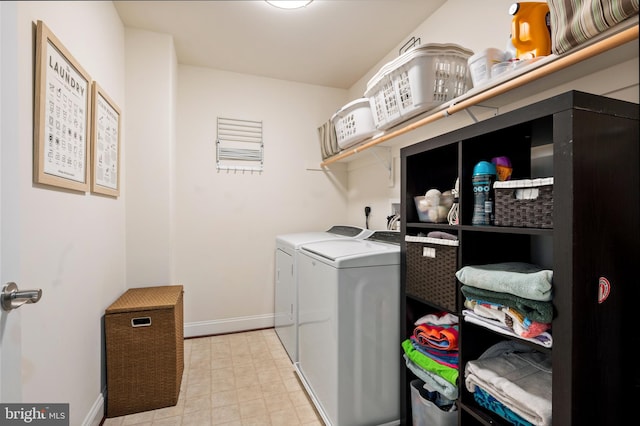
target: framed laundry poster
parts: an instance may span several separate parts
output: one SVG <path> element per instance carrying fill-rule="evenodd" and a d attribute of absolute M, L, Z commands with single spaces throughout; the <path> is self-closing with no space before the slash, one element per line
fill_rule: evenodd
<path fill-rule="evenodd" d="M 36 74 L 34 92 L 34 182 L 77 191 L 85 192 L 89 191 L 89 116 L 91 105 L 91 77 L 79 64 L 65 47 L 42 21 L 38 21 L 36 29 Z"/>
<path fill-rule="evenodd" d="M 91 192 L 115 197 L 119 197 L 120 145 L 120 135 L 121 111 L 115 102 L 109 97 L 98 83 L 94 81 L 92 85 L 92 109 L 91 132 Z"/>

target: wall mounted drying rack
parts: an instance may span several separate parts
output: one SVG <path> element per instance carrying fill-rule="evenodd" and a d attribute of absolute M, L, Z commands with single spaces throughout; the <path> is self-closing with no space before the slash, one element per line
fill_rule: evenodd
<path fill-rule="evenodd" d="M 427 112 L 424 117 L 404 125 L 360 144 L 326 159 L 319 166 L 324 167 L 371 148 L 436 121 L 475 106 L 482 106 L 481 103 L 520 87 L 589 59 L 605 53 L 638 39 L 638 15 L 601 34 L 590 42 L 572 52 L 559 56 L 551 55 L 523 69 L 521 74 L 513 73 L 511 79 L 476 93 L 473 90 L 449 102 L 434 112 Z M 637 57 L 638 49 L 636 45 L 633 51 Z M 604 64 L 601 69 L 607 68 Z"/>

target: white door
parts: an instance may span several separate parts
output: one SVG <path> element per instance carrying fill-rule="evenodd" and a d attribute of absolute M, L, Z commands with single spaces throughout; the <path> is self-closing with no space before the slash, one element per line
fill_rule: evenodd
<path fill-rule="evenodd" d="M 15 276 L 19 272 L 18 237 L 19 228 L 18 217 L 18 186 L 8 176 L 16 176 L 19 155 L 18 146 L 18 46 L 17 15 L 18 2 L 2 2 L 0 4 L 0 226 L 0 289 L 9 281 L 16 281 L 20 286 L 19 277 Z M 0 309 L 0 403 L 22 402 L 21 360 L 21 344 L 22 336 L 20 322 L 20 310 L 4 311 Z"/>

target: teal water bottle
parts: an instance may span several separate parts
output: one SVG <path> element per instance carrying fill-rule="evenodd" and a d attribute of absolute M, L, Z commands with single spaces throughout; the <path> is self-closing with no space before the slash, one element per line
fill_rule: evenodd
<path fill-rule="evenodd" d="M 481 161 L 475 165 L 473 172 L 472 178 L 474 197 L 474 208 L 472 220 L 472 225 L 492 225 L 494 222 L 494 207 L 493 184 L 496 178 L 496 168 L 494 164 L 486 161 Z"/>

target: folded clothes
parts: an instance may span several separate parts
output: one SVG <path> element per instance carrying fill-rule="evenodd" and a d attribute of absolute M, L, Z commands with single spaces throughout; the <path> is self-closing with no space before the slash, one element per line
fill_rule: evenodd
<path fill-rule="evenodd" d="M 414 334 L 418 342 L 423 345 L 444 350 L 458 350 L 458 326 L 435 326 L 424 324 L 414 327 Z"/>
<path fill-rule="evenodd" d="M 552 416 L 552 381 L 551 356 L 514 342 L 500 342 L 491 347 L 476 360 L 468 361 L 465 366 L 465 387 L 471 392 L 475 392 L 477 387 L 483 389 L 501 403 L 508 407 L 525 420 L 535 425 L 546 426 L 551 426 Z"/>
<path fill-rule="evenodd" d="M 541 323 L 527 319 L 518 312 L 511 308 L 501 305 L 483 301 L 479 301 L 467 298 L 463 305 L 471 310 L 478 315 L 492 320 L 496 320 L 519 336 L 531 338 L 537 336 L 551 328 L 551 323 Z"/>
<path fill-rule="evenodd" d="M 455 325 L 459 323 L 459 320 L 457 316 L 448 312 L 439 312 L 425 315 L 415 321 L 414 325 L 426 324 L 433 325 Z"/>
<path fill-rule="evenodd" d="M 414 375 L 424 381 L 425 383 L 424 387 L 432 391 L 437 391 L 447 398 L 454 400 L 458 398 L 459 394 L 458 386 L 449 382 L 439 375 L 430 371 L 424 370 L 408 358 L 406 354 L 403 356 L 407 368 L 412 371 Z"/>
<path fill-rule="evenodd" d="M 411 336 L 410 338 L 414 348 L 435 361 L 447 366 L 454 368 L 458 368 L 459 364 L 459 354 L 458 350 L 451 351 L 447 351 L 435 349 L 421 344 L 416 340 L 415 336 Z"/>
<path fill-rule="evenodd" d="M 402 342 L 402 347 L 408 358 L 421 368 L 427 371 L 430 371 L 440 376 L 452 384 L 456 385 L 459 373 L 458 374 L 458 369 L 446 366 L 430 358 L 423 354 L 414 347 L 410 339 L 407 339 Z"/>
<path fill-rule="evenodd" d="M 475 391 L 473 394 L 475 401 L 481 406 L 490 410 L 506 420 L 511 424 L 515 426 L 533 426 L 529 421 L 524 420 L 521 416 L 514 412 L 480 387 L 476 386 Z"/>
<path fill-rule="evenodd" d="M 543 301 L 552 301 L 552 280 L 553 272 L 532 264 L 520 262 L 506 262 L 501 263 L 471 266 L 465 266 L 456 272 L 456 276 L 461 283 L 467 285 L 497 292 L 507 293 L 534 300 Z"/>
<path fill-rule="evenodd" d="M 550 323 L 553 318 L 553 304 L 549 301 L 539 301 L 521 297 L 508 293 L 492 291 L 466 285 L 462 285 L 460 289 L 463 294 L 466 298 L 481 301 L 485 301 L 509 307 L 514 309 L 530 320 L 545 323 Z"/>
<path fill-rule="evenodd" d="M 439 238 L 453 240 L 458 240 L 457 236 L 443 231 L 432 231 L 427 234 L 427 237 L 432 238 Z"/>
<path fill-rule="evenodd" d="M 551 348 L 553 344 L 552 335 L 548 332 L 543 332 L 534 337 L 527 337 L 519 336 L 510 329 L 501 324 L 499 321 L 483 317 L 478 315 L 471 310 L 465 309 L 462 311 L 465 321 L 479 325 L 502 334 L 515 337 L 532 342 L 544 347 Z"/>

